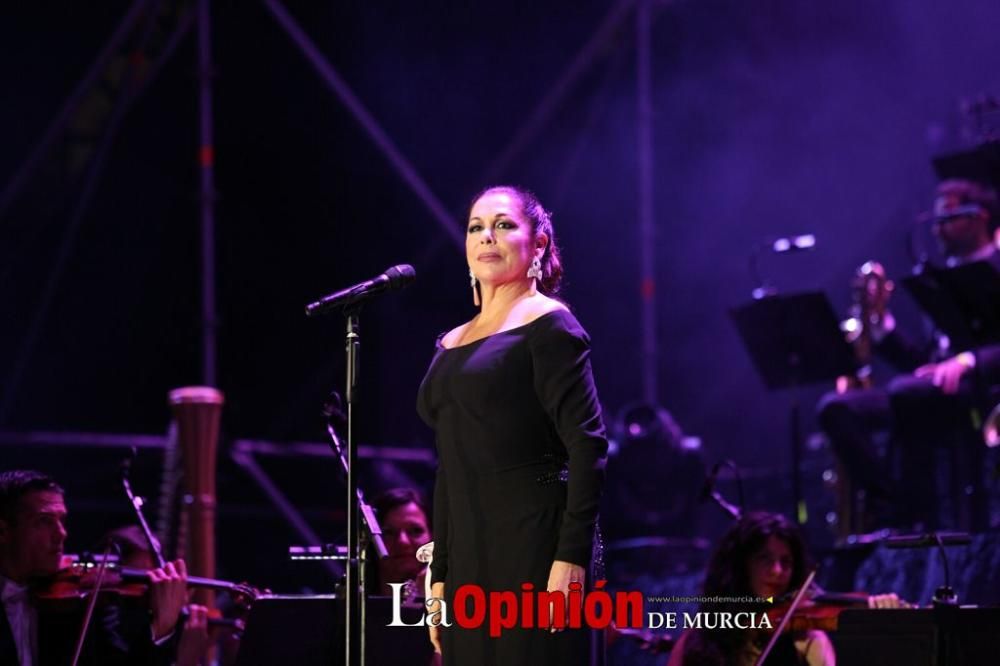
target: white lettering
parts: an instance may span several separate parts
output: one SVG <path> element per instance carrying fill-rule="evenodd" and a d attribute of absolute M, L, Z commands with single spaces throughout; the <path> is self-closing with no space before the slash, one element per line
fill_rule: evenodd
<path fill-rule="evenodd" d="M 418 621 L 414 624 L 407 624 L 403 622 L 401 615 L 402 595 L 402 591 L 405 586 L 405 583 L 390 583 L 389 585 L 392 589 L 392 620 L 387 626 L 421 626 L 424 622 Z"/>
<path fill-rule="evenodd" d="M 684 628 L 709 629 L 773 629 L 771 621 L 766 613 L 746 612 L 733 613 L 729 612 L 699 612 L 694 614 L 684 613 Z"/>
<path fill-rule="evenodd" d="M 429 610 L 435 605 L 439 603 L 437 609 L 430 612 L 426 615 L 424 623 L 428 626 L 440 626 L 449 627 L 453 624 L 448 620 L 447 607 L 447 602 L 442 598 L 432 597 L 425 600 L 425 605 Z"/>

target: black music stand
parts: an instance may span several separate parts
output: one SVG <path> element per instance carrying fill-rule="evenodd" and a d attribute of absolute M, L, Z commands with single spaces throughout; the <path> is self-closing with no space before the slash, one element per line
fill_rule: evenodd
<path fill-rule="evenodd" d="M 768 296 L 733 309 L 730 313 L 756 369 L 768 390 L 791 389 L 790 421 L 792 464 L 792 490 L 796 521 L 805 523 L 805 508 L 802 500 L 800 475 L 802 444 L 798 387 L 821 382 L 833 382 L 837 377 L 851 374 L 857 369 L 857 360 L 840 327 L 833 309 L 823 292 L 807 292 L 797 294 Z"/>
<path fill-rule="evenodd" d="M 949 268 L 924 267 L 918 273 L 903 280 L 903 284 L 921 307 L 931 318 L 938 329 L 947 335 L 956 349 L 967 349 L 1000 340 L 1000 271 L 989 261 L 980 261 Z"/>
<path fill-rule="evenodd" d="M 839 662 L 856 666 L 881 666 L 885 664 L 917 664 L 929 666 L 994 666 L 997 662 L 996 637 L 1000 631 L 1000 608 L 956 607 L 921 609 L 846 609 L 838 616 L 838 630 L 832 636 Z"/>

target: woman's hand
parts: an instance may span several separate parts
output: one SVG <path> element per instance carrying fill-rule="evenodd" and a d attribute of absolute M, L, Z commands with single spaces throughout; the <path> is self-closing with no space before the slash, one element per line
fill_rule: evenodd
<path fill-rule="evenodd" d="M 581 592 L 585 585 L 586 572 L 584 568 L 575 564 L 558 560 L 552 562 L 546 590 L 550 592 L 558 591 L 568 595 L 571 583 L 578 582 L 581 586 Z M 554 626 L 553 610 L 550 606 L 549 615 L 550 632 L 554 632 L 563 630 Z"/>
<path fill-rule="evenodd" d="M 872 609 L 881 608 L 907 608 L 912 607 L 908 603 L 900 599 L 896 593 L 888 593 L 886 594 L 870 595 L 868 598 L 868 607 Z"/>
<path fill-rule="evenodd" d="M 430 641 L 434 647 L 435 652 L 438 654 L 442 653 L 440 638 L 441 627 L 437 625 L 428 625 Z M 437 599 L 443 599 L 445 592 L 445 582 L 436 582 L 431 585 L 431 597 Z M 428 614 L 433 614 L 440 611 L 441 603 L 437 601 L 427 607 Z"/>

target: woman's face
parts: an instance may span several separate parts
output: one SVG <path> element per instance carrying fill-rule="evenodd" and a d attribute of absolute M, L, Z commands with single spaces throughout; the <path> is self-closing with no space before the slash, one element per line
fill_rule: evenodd
<path fill-rule="evenodd" d="M 379 561 L 382 583 L 402 582 L 414 578 L 420 571 L 423 566 L 415 557 L 418 548 L 430 541 L 431 537 L 425 514 L 417 504 L 412 502 L 395 508 L 388 512 L 381 524 L 388 557 Z"/>
<path fill-rule="evenodd" d="M 788 543 L 775 535 L 771 535 L 762 547 L 751 554 L 749 565 L 749 575 L 751 591 L 759 597 L 777 597 L 788 591 L 794 567 L 794 559 Z"/>
<path fill-rule="evenodd" d="M 471 209 L 467 229 L 466 246 L 467 260 L 474 275 L 483 283 L 497 285 L 525 279 L 529 267 L 536 254 L 540 257 L 544 248 L 544 239 L 539 249 L 529 220 L 524 215 L 521 202 L 516 194 L 503 190 L 491 190 L 478 199 Z"/>

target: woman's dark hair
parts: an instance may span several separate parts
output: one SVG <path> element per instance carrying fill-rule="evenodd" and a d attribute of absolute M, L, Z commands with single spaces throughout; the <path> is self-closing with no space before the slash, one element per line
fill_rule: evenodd
<path fill-rule="evenodd" d="M 396 509 L 413 503 L 422 511 L 429 529 L 431 525 L 431 514 L 421 494 L 412 488 L 401 487 L 387 490 L 378 495 L 371 503 L 373 509 L 380 523 L 385 521 L 389 513 Z M 380 594 L 381 583 L 377 558 L 374 546 L 370 546 L 366 563 L 366 587 L 370 594 Z"/>
<path fill-rule="evenodd" d="M 469 209 L 486 194 L 495 191 L 502 191 L 512 194 L 518 198 L 521 204 L 522 211 L 531 223 L 533 234 L 544 233 L 548 240 L 541 262 L 542 277 L 537 281 L 537 287 L 544 295 L 553 296 L 559 292 L 561 286 L 563 271 L 559 249 L 557 244 L 551 219 L 551 213 L 544 208 L 535 194 L 524 187 L 512 185 L 499 185 L 488 187 L 479 192 L 472 200 Z"/>
<path fill-rule="evenodd" d="M 795 525 L 783 515 L 766 512 L 750 512 L 732 526 L 721 539 L 709 562 L 703 587 L 705 597 L 744 597 L 754 595 L 750 581 L 750 565 L 752 557 L 763 548 L 770 537 L 775 536 L 788 545 L 793 561 L 789 588 L 795 589 L 801 586 L 811 565 L 801 534 Z M 694 629 L 686 640 L 684 666 L 708 664 L 734 664 L 747 638 L 744 631 L 723 629 Z M 703 602 L 698 609 L 703 613 L 752 611 L 763 612 L 767 609 L 762 605 L 734 602 Z M 799 661 L 791 636 L 783 636 L 768 661 L 777 664 L 795 664 Z"/>
<path fill-rule="evenodd" d="M 745 596 L 754 594 L 750 586 L 749 565 L 752 555 L 763 548 L 770 536 L 776 536 L 788 545 L 793 559 L 793 568 L 789 588 L 798 588 L 806 578 L 809 564 L 804 542 L 799 531 L 793 523 L 781 514 L 762 512 L 750 512 L 732 526 L 722 538 L 710 561 L 704 584 L 704 596 Z"/>
<path fill-rule="evenodd" d="M 380 522 L 385 520 L 388 514 L 395 509 L 413 503 L 422 511 L 429 526 L 431 517 L 423 497 L 415 490 L 411 488 L 394 488 L 385 491 L 374 499 L 371 504 Z"/>

